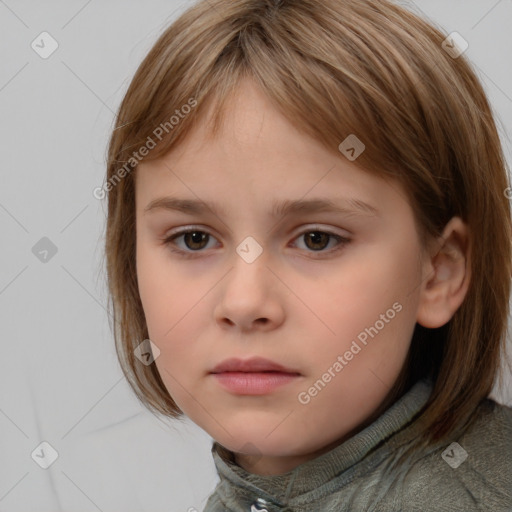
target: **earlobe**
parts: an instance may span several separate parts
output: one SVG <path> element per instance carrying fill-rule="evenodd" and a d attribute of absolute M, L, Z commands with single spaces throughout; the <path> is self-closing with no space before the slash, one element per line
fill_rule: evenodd
<path fill-rule="evenodd" d="M 425 328 L 437 328 L 446 324 L 461 305 L 466 295 L 469 285 L 471 274 L 470 266 L 471 260 L 471 249 L 469 228 L 460 217 L 453 217 L 446 225 L 442 235 L 438 240 L 435 250 L 431 252 L 424 265 L 423 272 L 425 279 L 421 289 L 417 315 L 417 322 Z"/>

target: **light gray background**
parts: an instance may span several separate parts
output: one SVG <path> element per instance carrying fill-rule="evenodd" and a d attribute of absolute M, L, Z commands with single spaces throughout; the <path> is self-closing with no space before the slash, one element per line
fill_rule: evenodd
<path fill-rule="evenodd" d="M 106 296 L 102 266 L 105 205 L 93 197 L 92 191 L 104 181 L 106 146 L 116 110 L 136 69 L 162 30 L 191 3 L 165 0 L 138 1 L 101 0 L 46 1 L 0 0 L 0 138 L 2 145 L 0 179 L 0 225 L 2 245 L 0 265 L 0 309 L 2 332 L 2 353 L 0 359 L 0 512 L 162 511 L 173 512 L 202 509 L 217 480 L 210 452 L 211 438 L 188 420 L 167 426 L 140 405 L 125 382 L 117 362 L 105 308 Z M 418 0 L 409 7 L 442 26 L 447 34 L 457 30 L 470 44 L 466 54 L 476 66 L 496 113 L 507 157 L 511 163 L 512 93 L 512 32 L 512 0 L 476 0 L 470 1 Z M 48 469 L 39 468 L 30 455 L 43 440 L 49 442 L 60 455 Z M 30 46 L 42 31 L 48 31 L 60 46 L 48 59 L 42 59 Z M 42 237 L 50 238 L 58 252 L 44 264 L 31 251 Z M 492 393 L 502 403 L 512 403 L 510 374 L 505 388 Z"/>

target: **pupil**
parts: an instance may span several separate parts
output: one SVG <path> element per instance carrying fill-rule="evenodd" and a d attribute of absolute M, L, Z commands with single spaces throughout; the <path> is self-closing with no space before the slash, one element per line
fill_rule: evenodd
<path fill-rule="evenodd" d="M 187 234 L 192 240 L 192 245 L 195 244 L 201 244 L 201 243 L 206 235 L 206 234 L 198 232 L 192 232 Z"/>
<path fill-rule="evenodd" d="M 329 235 L 325 233 L 317 232 L 311 232 L 310 234 L 309 232 L 308 240 L 312 239 L 313 244 L 317 244 L 322 242 L 323 240 L 325 243 L 325 240 Z M 317 247 L 312 247 L 317 249 L 319 248 Z"/>

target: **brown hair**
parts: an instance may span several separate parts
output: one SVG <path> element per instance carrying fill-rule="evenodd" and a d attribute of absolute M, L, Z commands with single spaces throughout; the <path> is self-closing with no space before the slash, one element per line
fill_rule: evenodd
<path fill-rule="evenodd" d="M 251 76 L 288 120 L 334 152 L 349 134 L 355 134 L 367 146 L 356 162 L 365 171 L 402 182 L 412 205 L 422 242 L 439 235 L 452 216 L 459 216 L 469 225 L 472 243 L 470 286 L 464 301 L 449 322 L 437 330 L 416 325 L 406 365 L 389 396 L 398 397 L 420 378 L 430 377 L 435 387 L 420 416 L 424 426 L 421 439 L 426 444 L 446 439 L 473 419 L 477 405 L 491 393 L 505 350 L 506 330 L 512 270 L 510 205 L 504 190 L 508 187 L 506 164 L 490 105 L 482 87 L 463 54 L 455 59 L 442 48 L 446 35 L 408 10 L 384 0 L 209 0 L 196 3 L 165 30 L 138 69 L 121 104 L 109 147 L 107 172 L 108 214 L 106 233 L 106 260 L 116 348 L 123 372 L 138 398 L 151 410 L 177 419 L 183 415 L 164 386 L 155 364 L 145 366 L 134 357 L 134 348 L 149 336 L 138 291 L 135 258 L 135 173 L 140 151 L 147 161 L 161 156 L 178 144 L 203 116 L 211 102 L 216 100 L 211 135 L 215 136 L 223 118 L 223 107 L 244 77 Z"/>

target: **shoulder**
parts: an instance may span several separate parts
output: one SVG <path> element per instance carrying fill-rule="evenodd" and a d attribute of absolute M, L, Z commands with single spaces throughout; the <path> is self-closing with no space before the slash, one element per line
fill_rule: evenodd
<path fill-rule="evenodd" d="M 424 506 L 435 496 L 435 501 L 445 505 L 443 510 L 487 511 L 491 510 L 496 512 L 512 510 L 512 409 L 489 398 L 481 402 L 475 414 L 475 419 L 463 433 L 454 440 L 434 449 L 427 454 L 419 457 L 408 470 L 404 487 L 407 491 L 407 498 L 404 503 L 415 502 Z"/>

